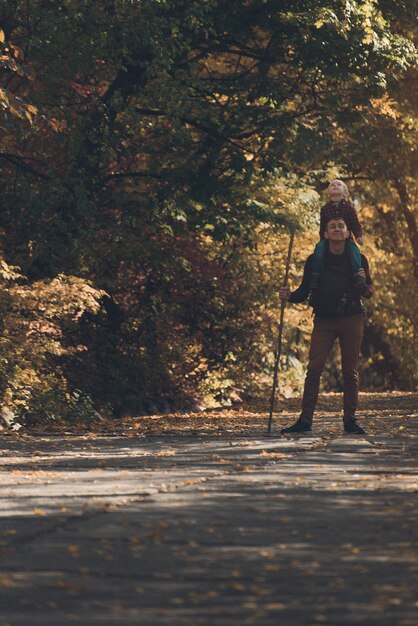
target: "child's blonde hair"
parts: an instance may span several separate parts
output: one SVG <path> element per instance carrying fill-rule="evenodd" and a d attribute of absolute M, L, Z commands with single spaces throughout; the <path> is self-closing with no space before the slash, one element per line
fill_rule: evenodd
<path fill-rule="evenodd" d="M 334 179 L 330 181 L 328 187 L 330 186 L 332 182 L 340 182 L 342 185 L 344 189 L 344 195 L 347 200 L 349 199 L 349 191 L 347 186 L 345 182 L 340 179 Z"/>

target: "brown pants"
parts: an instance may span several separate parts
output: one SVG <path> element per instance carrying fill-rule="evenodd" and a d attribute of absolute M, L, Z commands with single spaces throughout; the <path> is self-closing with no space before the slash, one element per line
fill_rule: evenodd
<path fill-rule="evenodd" d="M 320 379 L 327 358 L 336 338 L 338 337 L 341 351 L 343 379 L 343 392 L 344 396 L 343 405 L 344 414 L 343 422 L 354 419 L 358 401 L 359 376 L 356 368 L 360 354 L 360 347 L 364 330 L 364 317 L 362 313 L 336 318 L 314 318 L 314 326 L 312 331 L 308 365 L 306 374 L 302 404 L 302 411 L 299 417 L 300 421 L 311 424 L 318 397 Z"/>

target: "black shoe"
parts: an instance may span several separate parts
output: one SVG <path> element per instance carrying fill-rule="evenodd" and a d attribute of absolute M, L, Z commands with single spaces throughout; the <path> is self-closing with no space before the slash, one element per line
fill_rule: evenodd
<path fill-rule="evenodd" d="M 345 433 L 354 434 L 366 434 L 363 428 L 353 419 L 345 423 L 344 424 L 344 431 Z"/>
<path fill-rule="evenodd" d="M 290 433 L 304 432 L 311 431 L 312 429 L 311 425 L 300 421 L 301 420 L 298 420 L 292 425 L 288 427 L 281 429 L 281 434 Z"/>

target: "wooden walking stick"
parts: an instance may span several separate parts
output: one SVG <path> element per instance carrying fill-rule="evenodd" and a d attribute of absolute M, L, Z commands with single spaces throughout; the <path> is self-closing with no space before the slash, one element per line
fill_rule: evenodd
<path fill-rule="evenodd" d="M 275 392 L 278 375 L 278 368 L 281 351 L 284 311 L 286 304 L 286 299 L 281 299 L 281 310 L 279 328 L 277 349 L 275 357 L 275 361 L 273 383 L 271 397 L 270 410 L 267 434 L 270 434 L 272 422 L 272 417 L 275 399 Z M 292 231 L 288 249 L 284 282 L 283 287 L 287 286 L 292 249 L 296 230 L 295 226 Z"/>

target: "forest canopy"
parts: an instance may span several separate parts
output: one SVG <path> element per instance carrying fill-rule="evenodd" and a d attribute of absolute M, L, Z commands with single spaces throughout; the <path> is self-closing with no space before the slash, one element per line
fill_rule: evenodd
<path fill-rule="evenodd" d="M 278 1 L 268 0 L 117 0 L 87 1 L 6 0 L 0 4 L 0 325 L 0 387 L 3 408 L 24 420 L 87 419 L 98 413 L 113 416 L 163 410 L 175 403 L 227 404 L 263 390 L 267 396 L 272 375 L 286 253 L 291 229 L 297 228 L 290 277 L 292 288 L 299 286 L 304 263 L 318 239 L 319 213 L 329 181 L 337 176 L 346 182 L 366 234 L 362 251 L 368 258 L 376 295 L 367 303 L 368 318 L 360 361 L 362 389 L 417 389 L 418 385 L 418 179 L 418 68 L 416 0 Z M 288 306 L 280 370 L 282 394 L 300 394 L 312 321 L 311 308 L 306 304 Z M 341 389 L 336 350 L 327 366 L 322 385 L 328 389 Z"/>

